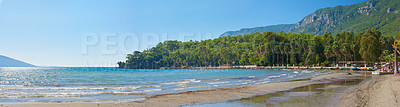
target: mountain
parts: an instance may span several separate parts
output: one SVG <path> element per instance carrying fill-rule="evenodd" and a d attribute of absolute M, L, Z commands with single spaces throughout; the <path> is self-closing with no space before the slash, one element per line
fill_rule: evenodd
<path fill-rule="evenodd" d="M 245 28 L 241 29 L 238 31 L 228 31 L 220 35 L 221 37 L 223 36 L 227 36 L 234 35 L 232 36 L 241 35 L 250 34 L 258 32 L 265 32 L 269 31 L 276 32 L 285 31 L 285 32 L 289 31 L 291 27 L 295 26 L 295 24 L 283 24 L 279 25 L 276 25 L 260 27 L 250 28 Z"/>
<path fill-rule="evenodd" d="M 394 36 L 398 34 L 400 23 L 400 0 L 370 0 L 365 2 L 351 5 L 331 7 L 320 9 L 311 14 L 310 14 L 305 17 L 299 22 L 295 24 L 288 24 L 268 26 L 261 27 L 249 28 L 241 29 L 237 31 L 229 31 L 222 34 L 219 36 L 234 36 L 238 35 L 251 34 L 257 32 L 265 32 L 269 31 L 278 32 L 282 31 L 287 32 L 301 33 L 316 34 L 321 35 L 325 32 L 329 32 L 336 33 L 343 31 L 352 31 L 356 33 L 363 32 L 368 29 L 376 29 L 380 31 L 385 36 Z"/>
<path fill-rule="evenodd" d="M 8 57 L 0 55 L 0 67 L 35 67 L 37 66 L 21 61 Z"/>

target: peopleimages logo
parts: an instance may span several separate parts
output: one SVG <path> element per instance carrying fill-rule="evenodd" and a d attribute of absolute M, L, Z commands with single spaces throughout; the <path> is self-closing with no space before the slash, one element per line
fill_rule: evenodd
<path fill-rule="evenodd" d="M 120 53 L 126 54 L 131 53 L 136 50 L 142 50 L 149 49 L 153 47 L 162 42 L 169 40 L 176 40 L 185 42 L 190 40 L 197 41 L 208 39 L 213 39 L 211 33 L 180 33 L 176 34 L 162 33 L 143 33 L 139 35 L 135 33 L 120 33 L 122 34 L 116 33 L 83 33 L 82 36 L 81 54 L 84 55 L 93 54 L 110 55 L 114 55 Z"/>

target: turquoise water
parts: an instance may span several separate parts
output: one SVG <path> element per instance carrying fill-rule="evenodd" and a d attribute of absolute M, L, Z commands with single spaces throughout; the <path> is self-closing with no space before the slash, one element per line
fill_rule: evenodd
<path fill-rule="evenodd" d="M 145 96 L 160 94 L 174 93 L 190 91 L 203 90 L 240 86 L 254 84 L 259 84 L 286 81 L 311 77 L 328 73 L 327 72 L 300 70 L 287 70 L 249 69 L 171 69 L 167 70 L 153 69 L 119 69 L 111 67 L 63 67 L 45 68 L 41 67 L 27 68 L 18 68 L 9 67 L 5 68 L 0 68 L 0 102 L 56 102 L 61 101 L 70 102 L 118 102 L 137 101 L 144 100 Z"/>

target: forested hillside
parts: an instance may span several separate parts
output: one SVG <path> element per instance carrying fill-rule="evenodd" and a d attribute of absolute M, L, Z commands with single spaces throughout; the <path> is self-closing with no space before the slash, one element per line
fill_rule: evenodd
<path fill-rule="evenodd" d="M 302 33 L 323 35 L 325 31 L 326 32 L 338 33 L 342 31 L 351 31 L 357 33 L 363 32 L 368 29 L 376 29 L 380 31 L 383 36 L 396 36 L 398 33 L 400 25 L 400 0 L 369 0 L 369 1 L 353 5 L 332 7 L 320 9 L 309 15 L 308 15 L 299 22 L 295 24 L 281 25 L 267 26 L 263 27 L 249 28 L 242 29 L 238 31 L 229 31 L 220 35 L 223 36 L 234 36 L 238 35 L 251 34 L 257 32 L 266 32 L 270 31 L 274 32 L 278 32 L 282 31 L 287 32 Z"/>
<path fill-rule="evenodd" d="M 137 51 L 127 55 L 127 60 L 122 62 L 118 62 L 120 68 L 131 68 L 135 69 L 142 68 L 179 67 L 183 68 L 188 67 L 214 66 L 229 65 L 255 65 L 266 66 L 276 64 L 313 65 L 332 65 L 337 61 L 367 61 L 370 63 L 381 60 L 384 60 L 384 56 L 388 56 L 393 49 L 390 45 L 394 42 L 394 38 L 390 36 L 388 37 L 382 36 L 379 31 L 373 29 L 365 31 L 365 33 L 354 34 L 353 32 L 342 32 L 332 35 L 331 33 L 327 33 L 320 35 L 297 33 L 287 33 L 281 32 L 277 33 L 273 32 L 255 33 L 243 36 L 241 35 L 232 37 L 228 36 L 208 40 L 183 42 L 179 41 L 167 41 L 160 43 L 156 46 L 148 50 L 144 50 L 143 52 Z M 387 50 L 385 54 L 381 54 L 385 50 Z"/>

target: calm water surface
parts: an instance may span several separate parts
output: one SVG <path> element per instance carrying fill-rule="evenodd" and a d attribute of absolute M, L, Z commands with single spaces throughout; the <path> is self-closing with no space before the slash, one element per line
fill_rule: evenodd
<path fill-rule="evenodd" d="M 111 67 L 56 67 L 46 68 L 42 67 L 26 68 L 19 68 L 8 67 L 4 68 L 0 68 L 0 102 L 51 102 L 62 101 L 85 102 L 122 102 L 143 100 L 144 97 L 149 95 L 173 93 L 221 88 L 240 86 L 254 84 L 259 84 L 286 81 L 305 78 L 330 73 L 325 71 L 290 70 L 277 70 L 259 69 L 255 70 L 249 69 L 178 69 L 170 70 L 148 69 L 119 69 Z"/>
<path fill-rule="evenodd" d="M 187 107 L 244 107 L 242 106 L 249 107 L 318 107 L 333 106 L 337 105 L 339 99 L 341 95 L 344 95 L 347 89 L 352 86 L 359 84 L 363 81 L 370 79 L 370 76 L 355 76 L 357 77 L 352 77 L 340 79 L 333 81 L 328 81 L 321 83 L 308 85 L 291 89 L 290 90 L 280 91 L 268 94 L 263 95 L 259 95 L 248 98 L 243 98 L 238 100 L 234 100 L 226 102 L 211 104 L 194 105 L 184 106 Z"/>

